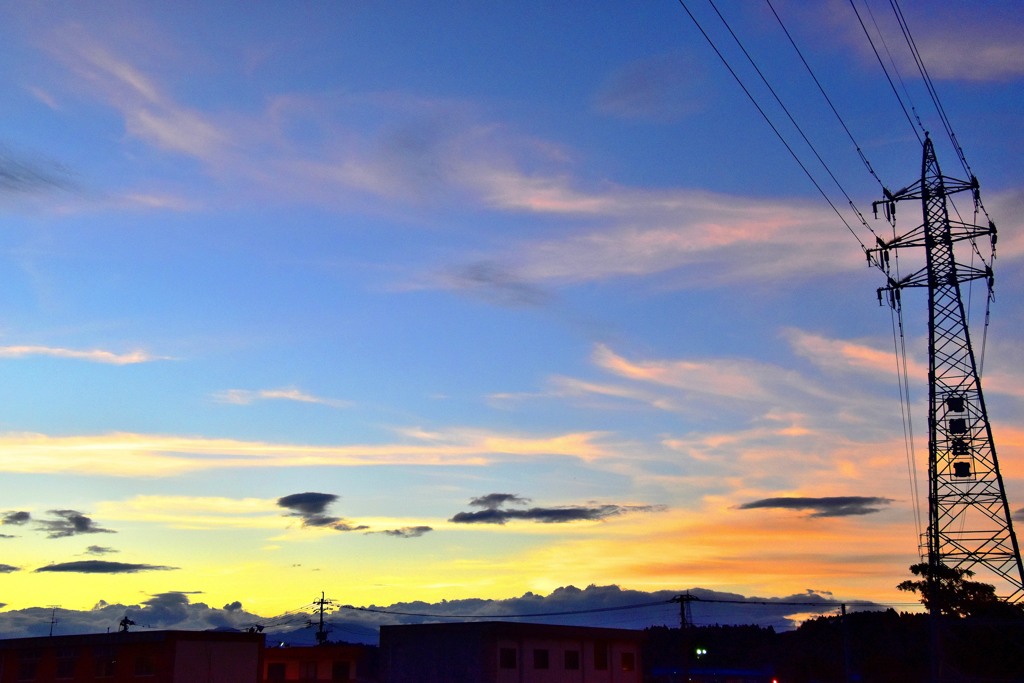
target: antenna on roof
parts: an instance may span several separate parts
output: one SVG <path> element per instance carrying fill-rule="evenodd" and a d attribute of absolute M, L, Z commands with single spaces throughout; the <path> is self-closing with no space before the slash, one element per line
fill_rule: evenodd
<path fill-rule="evenodd" d="M 54 626 L 57 622 L 55 615 L 56 611 L 60 606 L 58 605 L 50 605 L 52 610 L 51 614 L 51 618 L 49 632 L 49 636 L 52 637 L 53 635 Z"/>

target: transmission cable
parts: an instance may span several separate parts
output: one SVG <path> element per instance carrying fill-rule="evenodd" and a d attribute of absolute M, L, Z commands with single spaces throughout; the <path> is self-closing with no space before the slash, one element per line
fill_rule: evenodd
<path fill-rule="evenodd" d="M 896 17 L 901 30 L 929 94 L 945 130 L 968 176 L 973 176 L 963 151 L 959 144 L 950 124 L 933 83 L 911 33 L 908 25 L 897 0 L 890 0 L 890 4 Z"/>
<path fill-rule="evenodd" d="M 847 200 L 849 205 L 862 224 L 873 236 L 877 237 L 872 229 L 854 203 L 852 199 L 805 133 L 756 63 L 725 17 L 721 13 L 713 0 L 707 0 L 741 51 L 796 130 L 833 181 L 839 190 Z M 866 246 L 861 242 L 862 250 Z"/>
<path fill-rule="evenodd" d="M 916 535 L 920 540 L 922 533 L 919 487 L 912 415 L 912 404 L 910 396 L 910 386 L 906 345 L 901 303 L 897 299 L 896 306 L 890 308 L 897 375 L 904 434 L 905 450 L 910 487 Z"/>
<path fill-rule="evenodd" d="M 857 8 L 854 0 L 850 0 L 850 4 L 871 47 L 880 65 L 907 120 L 919 142 L 923 144 L 919 131 L 906 107 L 884 62 L 858 9 Z"/>
<path fill-rule="evenodd" d="M 877 174 L 847 125 L 825 90 L 818 78 L 774 7 L 770 0 L 765 0 L 787 38 L 799 57 L 805 68 L 834 114 L 855 148 L 859 157 L 871 175 L 884 190 L 885 186 Z"/>
<path fill-rule="evenodd" d="M 842 214 L 805 165 L 739 76 L 697 19 L 689 9 L 685 0 L 677 0 L 684 10 L 751 102 L 804 173 L 858 243 L 863 251 L 867 252 L 867 247 L 850 224 Z M 860 216 L 862 222 L 866 225 L 866 221 Z"/>
<path fill-rule="evenodd" d="M 905 40 L 911 53 L 944 129 L 958 157 L 965 172 L 970 179 L 974 180 L 975 176 L 968 162 L 939 97 L 937 90 L 918 49 L 905 17 L 897 0 L 889 0 Z M 990 218 L 981 201 L 980 195 L 975 192 L 975 203 L 986 217 Z"/>

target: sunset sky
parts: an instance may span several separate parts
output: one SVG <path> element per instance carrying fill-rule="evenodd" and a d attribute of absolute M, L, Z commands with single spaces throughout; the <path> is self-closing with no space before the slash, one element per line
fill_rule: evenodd
<path fill-rule="evenodd" d="M 858 241 L 871 242 L 842 191 L 882 235 L 892 228 L 871 216 L 871 202 L 919 179 L 922 147 L 848 1 L 715 3 L 843 188 L 819 164 L 705 0 L 685 2 L 857 235 L 837 216 L 730 74 L 679 2 L 399 2 L 0 3 L 0 407 L 0 601 L 7 611 L 50 605 L 84 611 L 101 602 L 131 605 L 174 592 L 271 616 L 304 605 L 321 592 L 353 605 L 513 596 L 591 584 L 649 591 L 703 588 L 767 597 L 819 592 L 850 600 L 913 601 L 894 588 L 918 556 L 914 485 L 908 470 L 890 311 L 875 298 L 883 276 L 867 266 Z M 985 345 L 984 384 L 1010 507 L 1024 519 L 1024 163 L 1024 5 L 1015 0 L 980 3 L 904 2 L 903 12 L 999 232 L 995 300 Z M 965 177 L 886 2 L 855 0 L 913 110 L 932 134 L 944 172 Z M 925 494 L 926 299 L 918 290 L 904 297 L 919 498 Z M 771 9 L 776 11 L 880 180 L 874 179 L 806 70 Z M 901 205 L 900 230 L 912 228 L 920 213 Z M 972 303 L 980 352 L 984 297 Z"/>

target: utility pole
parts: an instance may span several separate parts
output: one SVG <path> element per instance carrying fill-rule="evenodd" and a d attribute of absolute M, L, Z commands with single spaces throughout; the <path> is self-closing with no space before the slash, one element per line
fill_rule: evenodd
<path fill-rule="evenodd" d="M 994 251 L 997 230 L 991 220 L 986 227 L 950 220 L 946 198 L 955 193 L 972 192 L 976 209 L 980 204 L 978 179 L 958 180 L 941 175 L 932 142 L 926 133 L 920 180 L 894 193 L 884 190 L 884 199 L 873 204 L 876 216 L 880 207 L 894 229 L 897 203 L 920 199 L 924 223 L 888 241 L 877 239 L 877 248 L 868 250 L 869 261 L 884 272 L 888 283 L 878 290 L 878 297 L 899 312 L 902 289 L 916 287 L 928 289 L 928 352 L 929 360 L 928 429 L 928 497 L 927 560 L 933 578 L 938 565 L 984 572 L 994 578 L 998 595 L 1010 603 L 1024 600 L 1024 569 L 1000 472 L 960 286 L 970 281 L 986 281 L 991 301 L 993 282 L 992 262 L 986 263 L 976 245 L 977 238 L 988 237 Z M 901 278 L 895 256 L 901 249 L 924 248 L 926 266 Z M 965 243 L 973 252 L 969 263 L 955 261 L 954 243 Z"/>
<path fill-rule="evenodd" d="M 696 599 L 688 591 L 684 594 L 678 595 L 671 599 L 671 602 L 677 602 L 680 606 L 680 635 L 682 659 L 683 679 L 684 683 L 688 681 L 690 676 L 691 637 L 691 631 L 693 624 L 691 606 L 691 602 Z"/>
<path fill-rule="evenodd" d="M 328 632 L 325 626 L 324 616 L 327 607 L 333 605 L 333 601 L 325 599 L 325 593 L 322 592 L 320 600 L 315 600 L 313 604 L 317 606 L 317 611 L 319 615 L 319 620 L 318 629 L 315 635 L 316 640 L 318 645 L 327 645 L 327 640 Z M 307 626 L 312 626 L 314 621 L 310 620 Z"/>

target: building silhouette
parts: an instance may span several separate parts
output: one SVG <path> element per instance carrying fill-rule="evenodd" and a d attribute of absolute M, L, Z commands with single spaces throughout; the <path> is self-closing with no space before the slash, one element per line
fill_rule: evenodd
<path fill-rule="evenodd" d="M 254 633 L 177 631 L 139 631 L 23 638 L 0 640 L 0 683 L 255 683 L 260 678 L 264 645 L 263 635 Z"/>
<path fill-rule="evenodd" d="M 465 622 L 453 623 L 381 626 L 381 663 L 384 681 L 391 683 L 639 683 L 643 680 L 641 656 L 644 632 L 632 630 L 506 622 Z"/>

